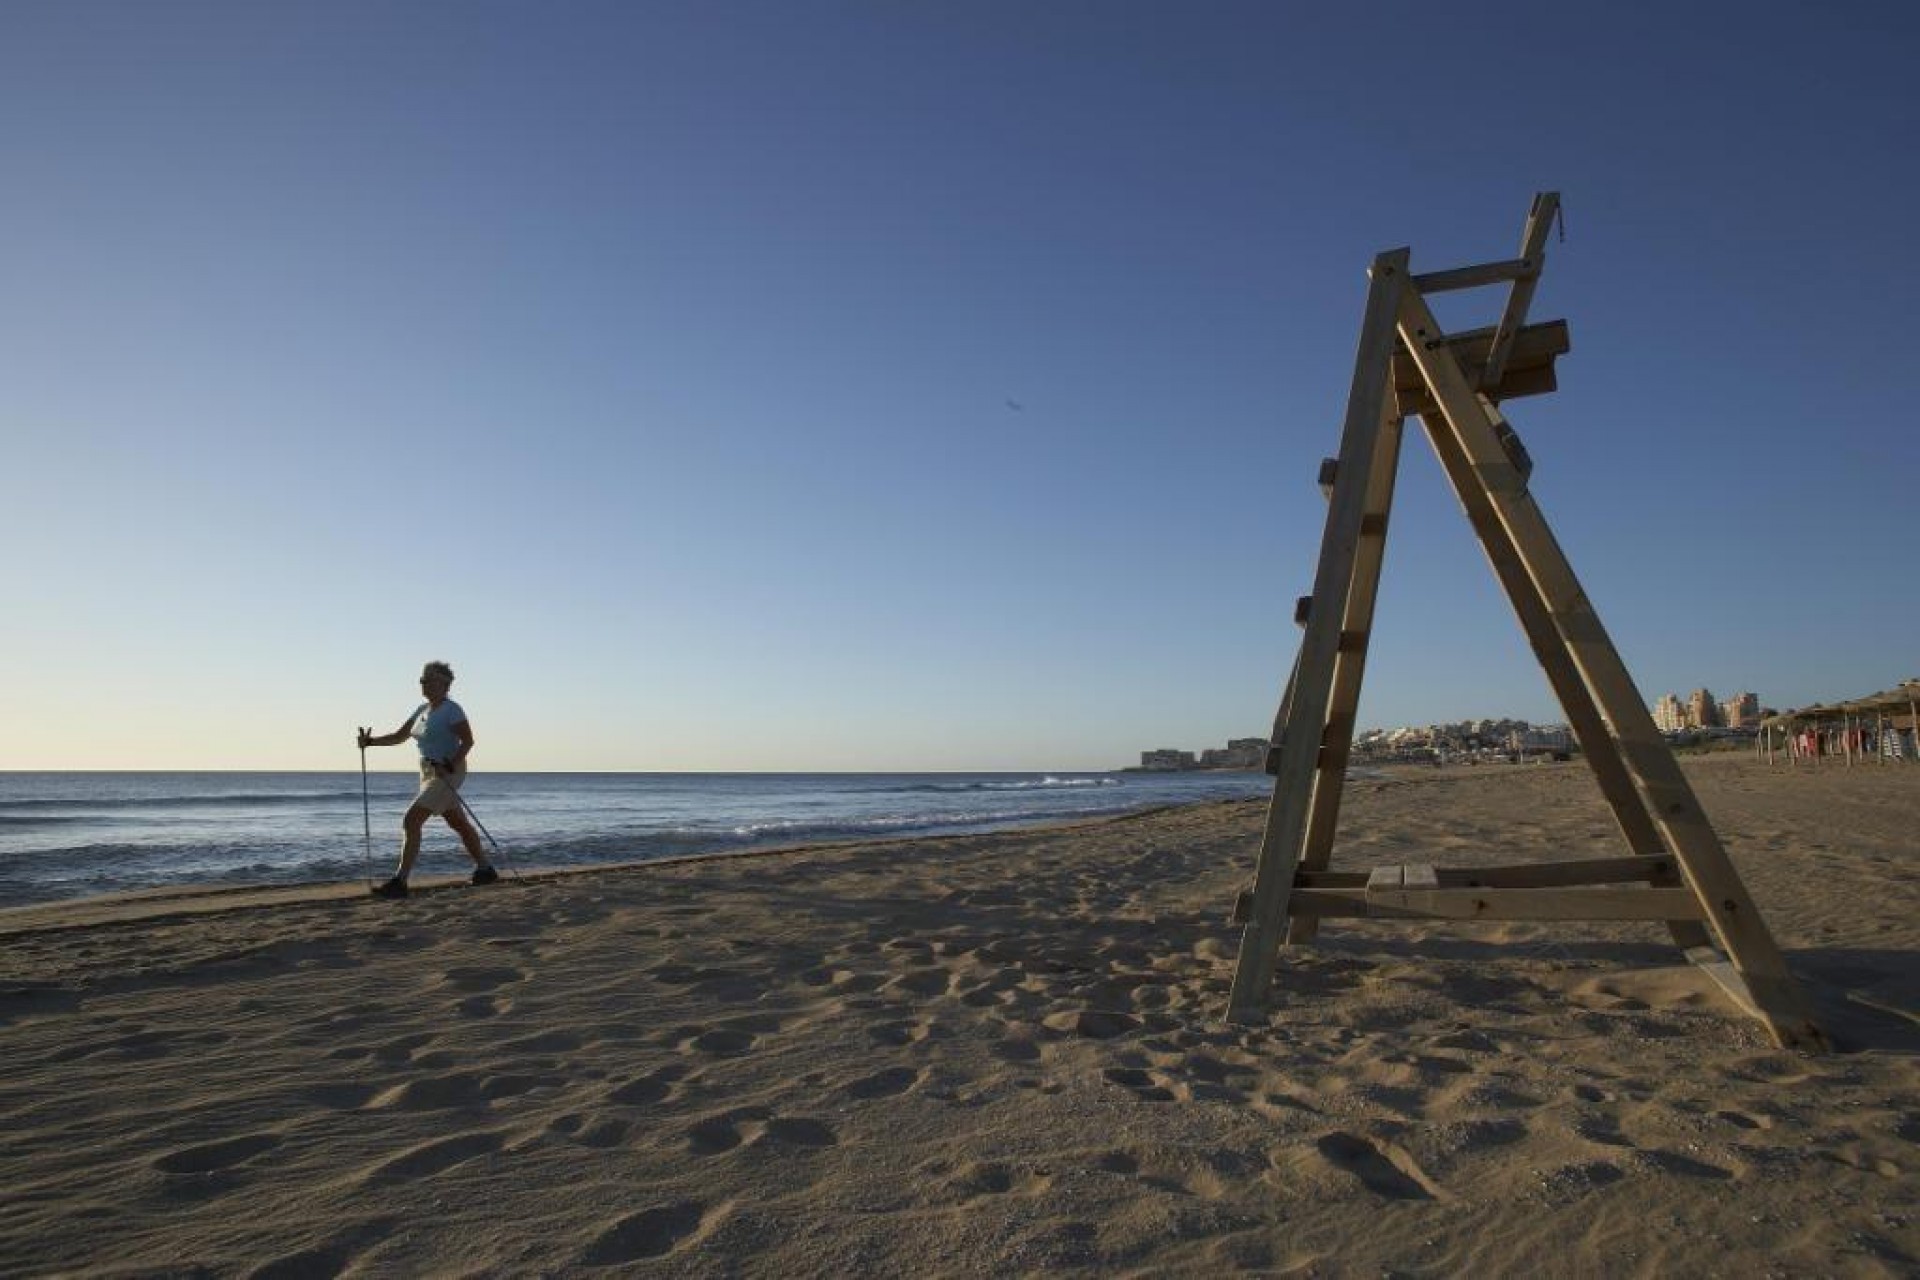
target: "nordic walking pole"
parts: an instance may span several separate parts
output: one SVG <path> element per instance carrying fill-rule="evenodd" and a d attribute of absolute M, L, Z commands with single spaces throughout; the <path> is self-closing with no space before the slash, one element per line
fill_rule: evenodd
<path fill-rule="evenodd" d="M 474 811 L 463 795 L 456 791 L 455 796 L 458 803 L 486 838 L 496 855 L 500 857 L 515 880 L 520 880 L 520 874 Z"/>
<path fill-rule="evenodd" d="M 363 821 L 365 837 L 366 882 L 371 886 L 374 880 L 371 847 L 370 804 L 368 793 L 368 781 L 364 740 L 360 747 L 360 759 L 363 789 Z M 359 735 L 363 740 L 370 731 L 366 726 L 359 729 Z"/>

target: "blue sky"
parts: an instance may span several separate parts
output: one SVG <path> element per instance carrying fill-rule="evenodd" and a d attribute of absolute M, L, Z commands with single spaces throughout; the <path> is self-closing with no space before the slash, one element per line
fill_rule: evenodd
<path fill-rule="evenodd" d="M 1291 601 L 1310 590 L 1324 512 L 1314 472 L 1336 447 L 1371 257 L 1406 244 L 1419 271 L 1511 257 L 1533 191 L 1561 190 L 1567 214 L 1532 315 L 1571 322 L 1559 394 L 1509 406 L 1536 462 L 1534 490 L 1647 697 L 1704 684 L 1785 707 L 1868 691 L 1920 672 L 1911 566 L 1920 453 L 1903 404 L 1920 102 L 1909 63 L 1920 27 L 1911 5 L 1518 5 L 673 3 L 12 3 L 0 7 L 0 508 L 1 768 L 354 768 L 353 726 L 403 719 L 421 660 L 451 660 L 490 769 L 1099 768 L 1266 731 L 1297 640 Z M 1361 718 L 1367 725 L 1558 712 L 1423 440 L 1409 434 Z M 1441 298 L 1445 323 L 1490 322 L 1497 292 Z"/>

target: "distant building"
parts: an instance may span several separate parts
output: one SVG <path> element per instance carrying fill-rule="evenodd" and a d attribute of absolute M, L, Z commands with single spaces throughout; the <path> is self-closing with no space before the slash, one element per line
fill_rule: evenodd
<path fill-rule="evenodd" d="M 1686 709 L 1680 702 L 1676 695 L 1670 693 L 1660 696 L 1653 709 L 1653 717 L 1656 725 L 1662 732 L 1669 733 L 1677 732 L 1687 727 Z"/>
<path fill-rule="evenodd" d="M 1750 692 L 1742 692 L 1720 703 L 1722 722 L 1729 728 L 1756 728 L 1762 715 L 1757 694 Z"/>
<path fill-rule="evenodd" d="M 1214 748 L 1201 751 L 1199 761 L 1200 767 L 1228 769 L 1255 769 L 1263 766 L 1268 745 L 1266 739 L 1244 738 L 1230 740 L 1224 749 Z"/>
<path fill-rule="evenodd" d="M 1690 695 L 1687 708 L 1688 727 L 1693 728 L 1717 727 L 1721 724 L 1720 709 L 1710 690 L 1703 687 L 1696 690 Z"/>
<path fill-rule="evenodd" d="M 1508 749 L 1516 755 L 1537 754 L 1565 755 L 1571 752 L 1574 744 L 1570 727 L 1563 725 L 1511 729 L 1508 738 Z"/>
<path fill-rule="evenodd" d="M 1141 752 L 1141 769 L 1148 771 L 1176 771 L 1196 768 L 1196 763 L 1194 752 L 1175 749 L 1157 749 Z"/>

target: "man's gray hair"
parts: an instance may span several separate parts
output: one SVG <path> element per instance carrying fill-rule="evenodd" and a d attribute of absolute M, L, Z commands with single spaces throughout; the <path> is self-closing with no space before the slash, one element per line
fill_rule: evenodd
<path fill-rule="evenodd" d="M 425 664 L 422 673 L 422 677 L 440 677 L 450 684 L 454 681 L 454 670 L 446 663 L 442 661 L 430 661 Z"/>

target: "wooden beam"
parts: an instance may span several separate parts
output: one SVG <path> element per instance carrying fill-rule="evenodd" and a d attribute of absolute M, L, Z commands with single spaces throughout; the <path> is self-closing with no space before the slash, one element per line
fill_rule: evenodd
<path fill-rule="evenodd" d="M 1628 766 L 1635 772 L 1654 820 L 1729 957 L 1748 984 L 1771 1034 L 1781 1046 L 1822 1051 L 1830 1047 L 1752 898 L 1731 863 L 1566 558 L 1524 482 L 1514 484 L 1499 433 L 1505 422 L 1493 406 L 1475 394 L 1451 353 L 1428 346 L 1442 331 L 1421 296 L 1408 290 L 1400 297 L 1401 337 L 1443 409 L 1443 421 L 1467 459 L 1560 634 L 1598 708 L 1615 732 Z"/>
<path fill-rule="evenodd" d="M 1524 258 L 1510 260 L 1436 272 L 1416 274 L 1412 278 L 1413 285 L 1426 295 L 1502 283 L 1540 275 L 1540 261 Z"/>
<path fill-rule="evenodd" d="M 1264 1020 L 1279 946 L 1287 920 L 1287 901 L 1300 854 L 1331 694 L 1337 650 L 1361 536 L 1366 477 L 1370 475 L 1388 397 L 1398 311 L 1406 286 L 1408 251 L 1401 248 L 1378 256 L 1372 265 L 1368 301 L 1363 320 L 1338 461 L 1340 476 L 1329 504 L 1310 612 L 1286 722 L 1278 740 L 1279 764 L 1263 832 L 1249 921 L 1242 937 L 1227 1015 L 1231 1022 L 1246 1023 Z"/>
<path fill-rule="evenodd" d="M 1430 443 L 1458 497 L 1549 684 L 1557 698 L 1629 849 L 1652 866 L 1654 884 L 1670 887 L 1683 882 L 1625 760 L 1623 746 L 1616 739 L 1559 630 L 1548 603 L 1535 583 L 1472 463 L 1441 413 L 1421 417 Z M 1700 924 L 1681 922 L 1670 927 L 1676 944 L 1684 948 L 1708 944 L 1712 938 Z M 1455 375 L 1465 376 L 1456 364 Z"/>
<path fill-rule="evenodd" d="M 1537 367 L 1509 369 L 1499 386 L 1486 393 L 1496 402 L 1554 393 L 1558 389 L 1557 372 L 1552 364 Z M 1395 400 L 1399 413 L 1406 417 L 1439 412 L 1439 406 L 1422 385 L 1416 388 L 1396 389 Z"/>
<path fill-rule="evenodd" d="M 1338 650 L 1328 710 L 1329 734 L 1324 744 L 1320 771 L 1315 778 L 1299 866 L 1316 870 L 1329 866 L 1342 799 L 1382 568 L 1393 493 L 1396 484 L 1404 424 L 1392 409 L 1384 409 L 1371 469 L 1366 482 L 1365 506 Z M 1313 941 L 1318 925 L 1312 920 L 1293 920 L 1287 925 L 1286 945 L 1304 945 Z M 1339 733 L 1330 732 L 1335 724 L 1342 726 Z"/>
<path fill-rule="evenodd" d="M 1566 320 L 1552 320 L 1526 326 L 1518 331 L 1512 343 L 1506 373 L 1548 366 L 1571 350 L 1570 329 Z M 1497 334 L 1495 327 L 1485 327 L 1448 334 L 1438 334 L 1430 340 L 1453 352 L 1460 360 L 1475 390 L 1482 390 L 1480 376 Z M 1423 392 L 1426 385 L 1417 360 L 1404 348 L 1396 351 L 1394 363 L 1394 381 L 1396 392 Z"/>
<path fill-rule="evenodd" d="M 1746 982 L 1723 954 L 1711 946 L 1687 949 L 1686 958 L 1712 980 L 1744 1013 L 1764 1021 L 1764 1016 L 1759 1009 Z"/>
<path fill-rule="evenodd" d="M 1459 920 L 1613 921 L 1646 921 L 1699 920 L 1703 913 L 1697 898 L 1686 888 L 1461 889 L 1424 890 L 1377 888 L 1370 884 L 1363 888 L 1297 888 L 1289 898 L 1288 911 L 1297 917 L 1390 918 L 1429 918 Z"/>
<path fill-rule="evenodd" d="M 1439 888 L 1536 888 L 1618 884 L 1652 884 L 1656 887 L 1679 887 L 1676 870 L 1672 859 L 1630 856 L 1593 859 L 1458 868 L 1434 867 Z M 1296 873 L 1295 885 L 1301 888 L 1365 888 L 1372 873 L 1359 871 L 1314 870 L 1303 868 Z M 1667 884 L 1660 884 L 1657 877 L 1663 873 L 1677 877 Z"/>
<path fill-rule="evenodd" d="M 1559 207 L 1558 192 L 1543 192 L 1536 195 L 1523 232 L 1520 257 L 1537 263 L 1533 275 L 1517 278 L 1513 283 L 1480 378 L 1481 388 L 1499 386 L 1505 371 L 1517 333 L 1524 324 L 1544 261 L 1545 245 Z"/>

